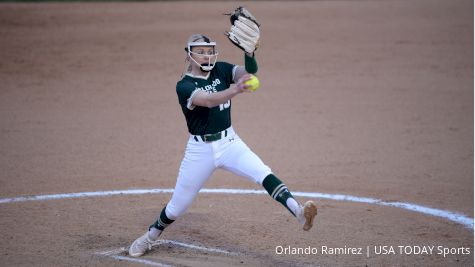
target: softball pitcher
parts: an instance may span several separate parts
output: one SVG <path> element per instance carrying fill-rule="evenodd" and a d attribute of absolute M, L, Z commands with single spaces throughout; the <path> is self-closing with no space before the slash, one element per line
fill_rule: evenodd
<path fill-rule="evenodd" d="M 244 59 L 244 67 L 224 62 L 217 62 L 218 53 L 216 49 L 216 43 L 212 41 L 205 35 L 195 34 L 189 37 L 185 48 L 187 65 L 181 80 L 177 84 L 176 89 L 178 100 L 184 114 L 190 135 L 179 171 L 174 192 L 169 202 L 163 209 L 158 219 L 150 226 L 148 231 L 133 242 L 129 249 L 129 255 L 135 257 L 141 256 L 149 250 L 164 230 L 185 212 L 196 197 L 203 185 L 217 168 L 221 168 L 248 179 L 264 187 L 271 197 L 285 206 L 303 227 L 307 231 L 312 227 L 314 218 L 317 213 L 317 207 L 313 201 L 306 202 L 303 206 L 298 203 L 289 191 L 285 184 L 274 175 L 271 170 L 241 139 L 231 125 L 231 99 L 244 92 L 250 92 L 246 83 L 252 74 L 257 72 L 258 68 L 254 53 L 257 47 L 260 35 L 259 26 L 254 17 L 245 9 L 240 7 L 231 14 L 231 29 L 227 34 L 229 39 L 245 52 Z"/>

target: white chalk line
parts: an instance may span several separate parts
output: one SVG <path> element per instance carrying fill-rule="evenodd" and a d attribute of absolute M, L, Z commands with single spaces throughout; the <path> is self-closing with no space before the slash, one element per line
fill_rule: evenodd
<path fill-rule="evenodd" d="M 124 256 L 116 255 L 109 255 L 110 258 L 118 260 L 121 260 L 133 262 L 140 263 L 151 266 L 166 267 L 175 267 L 172 265 L 170 265 L 152 261 L 150 260 L 135 258 L 128 257 Z"/>
<path fill-rule="evenodd" d="M 106 256 L 117 260 L 121 260 L 139 263 L 151 266 L 168 267 L 172 267 L 174 266 L 150 260 L 141 258 L 135 258 L 126 256 L 118 255 L 127 251 L 127 248 L 119 248 L 111 250 L 102 252 L 95 253 L 98 255 Z M 186 243 L 172 240 L 158 240 L 152 244 L 152 248 L 164 244 L 170 244 L 188 249 L 208 252 L 217 253 L 228 255 L 239 255 L 239 253 L 229 251 L 220 249 L 201 246 Z"/>
<path fill-rule="evenodd" d="M 210 248 L 191 244 L 170 240 L 160 240 L 156 241 L 157 245 L 164 244 L 170 244 L 186 248 L 191 249 L 208 252 L 217 253 L 228 255 L 239 255 L 239 253 L 215 248 Z"/>
<path fill-rule="evenodd" d="M 330 194 L 314 192 L 291 192 L 295 196 L 335 200 L 340 201 L 346 201 L 394 207 L 412 211 L 437 217 L 443 218 L 462 225 L 469 229 L 474 230 L 474 219 L 463 214 L 455 212 L 433 208 L 411 203 L 403 202 L 388 202 L 378 199 L 339 194 Z M 174 189 L 161 189 L 141 189 L 119 190 L 108 191 L 86 192 L 43 195 L 14 197 L 12 198 L 0 198 L 0 204 L 4 204 L 31 201 L 39 201 L 61 199 L 69 199 L 91 197 L 98 197 L 122 195 L 160 194 L 161 193 L 173 193 Z M 241 195 L 258 194 L 268 194 L 263 190 L 239 189 L 205 189 L 200 190 L 200 193 L 219 194 L 237 194 Z"/>

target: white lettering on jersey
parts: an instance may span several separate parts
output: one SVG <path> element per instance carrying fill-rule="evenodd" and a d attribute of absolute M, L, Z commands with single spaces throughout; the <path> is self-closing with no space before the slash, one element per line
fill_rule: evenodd
<path fill-rule="evenodd" d="M 221 84 L 221 80 L 220 82 L 219 78 L 217 78 L 209 85 L 207 85 L 203 87 L 194 87 L 197 89 L 203 90 L 209 93 L 213 93 L 217 92 L 216 87 L 217 85 Z"/>
<path fill-rule="evenodd" d="M 219 105 L 220 111 L 221 111 L 230 107 L 231 103 L 229 99 L 226 103 L 222 104 Z"/>

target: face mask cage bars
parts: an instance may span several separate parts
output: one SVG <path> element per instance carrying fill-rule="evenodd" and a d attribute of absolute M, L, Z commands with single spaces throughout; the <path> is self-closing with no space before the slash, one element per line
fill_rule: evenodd
<path fill-rule="evenodd" d="M 218 52 L 214 51 L 214 53 L 209 55 L 207 54 L 202 54 L 196 53 L 191 51 L 191 48 L 195 46 L 200 46 L 211 47 L 215 48 L 216 44 L 215 42 L 189 42 L 187 48 L 188 56 L 198 65 L 199 65 L 202 71 L 208 72 L 212 70 L 217 60 Z M 208 57 L 208 64 L 204 63 L 205 64 L 200 64 L 191 56 L 192 54 L 200 56 L 204 56 Z M 211 60 L 213 57 L 215 61 L 211 62 Z"/>

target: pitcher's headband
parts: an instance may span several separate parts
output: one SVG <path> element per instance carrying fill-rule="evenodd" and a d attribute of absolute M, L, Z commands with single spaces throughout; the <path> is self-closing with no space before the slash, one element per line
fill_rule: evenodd
<path fill-rule="evenodd" d="M 194 46 L 216 46 L 216 42 L 192 42 L 188 43 L 188 45 L 189 47 Z"/>

